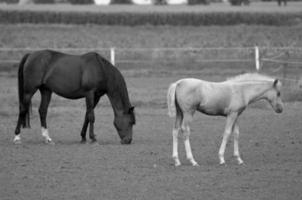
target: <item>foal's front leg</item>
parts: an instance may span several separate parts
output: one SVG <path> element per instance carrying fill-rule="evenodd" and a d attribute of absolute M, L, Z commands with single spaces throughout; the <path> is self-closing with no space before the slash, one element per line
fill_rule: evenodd
<path fill-rule="evenodd" d="M 239 165 L 243 164 L 244 163 L 240 156 L 239 149 L 239 127 L 237 123 L 237 121 L 234 126 L 233 132 L 234 136 L 234 155 L 236 158 Z"/>

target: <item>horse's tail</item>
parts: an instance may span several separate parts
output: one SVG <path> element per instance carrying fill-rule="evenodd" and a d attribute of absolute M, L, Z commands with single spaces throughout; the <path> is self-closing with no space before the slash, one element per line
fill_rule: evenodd
<path fill-rule="evenodd" d="M 176 115 L 176 89 L 178 82 L 174 82 L 176 83 L 173 83 L 169 86 L 167 94 L 167 101 L 168 111 L 168 115 L 171 117 L 175 117 Z"/>
<path fill-rule="evenodd" d="M 27 59 L 30 54 L 25 54 L 19 64 L 18 75 L 18 88 L 19 104 L 19 108 L 21 113 L 21 109 L 24 109 L 26 105 L 25 106 L 24 99 L 24 73 L 23 75 L 24 67 L 25 63 Z M 24 117 L 24 119 L 21 119 L 23 128 L 29 128 L 30 126 L 30 115 L 29 108 L 28 108 L 26 113 Z M 31 104 L 30 101 L 28 106 L 31 107 Z"/>

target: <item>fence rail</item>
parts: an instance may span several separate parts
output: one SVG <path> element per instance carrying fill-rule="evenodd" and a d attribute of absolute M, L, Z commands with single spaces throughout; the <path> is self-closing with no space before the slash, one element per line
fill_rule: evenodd
<path fill-rule="evenodd" d="M 289 51 L 299 51 L 302 59 L 302 47 L 267 47 L 263 46 L 259 47 L 254 47 L 186 47 L 182 48 L 178 47 L 174 48 L 170 47 L 164 48 L 119 48 L 115 47 L 107 48 L 100 47 L 90 48 L 53 48 L 53 50 L 72 53 L 77 52 L 85 52 L 92 51 L 103 52 L 107 52 L 109 56 L 110 60 L 113 64 L 120 63 L 143 63 L 152 62 L 152 53 L 154 53 L 159 57 L 160 53 L 164 55 L 168 53 L 193 53 L 215 51 L 233 52 L 236 51 L 242 52 L 243 50 L 249 54 L 249 58 L 209 58 L 195 59 L 195 61 L 200 63 L 207 62 L 254 62 L 256 71 L 260 70 L 264 62 L 296 65 L 302 67 L 302 61 L 290 60 L 288 54 Z M 41 50 L 41 48 L 20 48 L 0 47 L 0 55 L 3 53 L 20 53 L 31 52 Z M 151 60 L 145 59 L 138 59 L 120 58 L 120 55 L 128 53 L 133 53 L 146 54 L 149 52 Z M 0 62 L 5 63 L 15 63 L 20 61 L 21 57 L 7 58 L 5 59 L 0 57 Z M 279 52 L 278 55 L 274 55 L 270 57 L 267 57 L 261 53 L 266 51 Z M 170 60 L 167 58 L 159 62 L 167 62 Z M 282 59 L 279 57 L 285 56 L 283 55 L 287 55 L 286 58 Z"/>

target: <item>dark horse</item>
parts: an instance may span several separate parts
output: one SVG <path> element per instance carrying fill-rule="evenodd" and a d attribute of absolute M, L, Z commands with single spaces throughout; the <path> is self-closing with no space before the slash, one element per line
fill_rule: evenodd
<path fill-rule="evenodd" d="M 24 55 L 19 65 L 18 76 L 19 108 L 19 115 L 17 125 L 15 131 L 14 143 L 21 143 L 20 132 L 20 128 L 30 128 L 29 118 L 31 99 L 38 89 L 41 94 L 41 103 L 39 109 L 40 118 L 42 129 L 42 134 L 45 138 L 47 143 L 52 143 L 52 139 L 49 136 L 47 128 L 46 118 L 48 106 L 53 92 L 60 96 L 70 99 L 86 98 L 86 114 L 81 132 L 82 142 L 86 142 L 86 131 L 89 124 L 89 136 L 92 142 L 96 141 L 94 130 L 94 122 L 95 120 L 94 109 L 101 97 L 105 94 L 108 96 L 114 111 L 114 125 L 121 139 L 121 144 L 130 144 L 132 140 L 132 128 L 135 123 L 135 118 L 134 109 L 129 100 L 128 93 L 125 81 L 119 70 L 108 61 L 95 52 L 91 52 L 80 56 L 73 55 L 69 55 L 59 52 L 48 50 L 43 50 Z"/>

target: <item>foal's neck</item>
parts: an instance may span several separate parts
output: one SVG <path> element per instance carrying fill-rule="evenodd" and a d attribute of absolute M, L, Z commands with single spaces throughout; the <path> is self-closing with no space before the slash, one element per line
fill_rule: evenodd
<path fill-rule="evenodd" d="M 264 96 L 267 91 L 271 89 L 273 83 L 269 81 L 258 81 L 260 82 L 250 83 L 246 83 L 242 86 L 249 88 L 245 90 L 243 90 L 245 99 L 246 99 L 248 105 L 249 104 L 265 98 L 265 96 Z"/>

